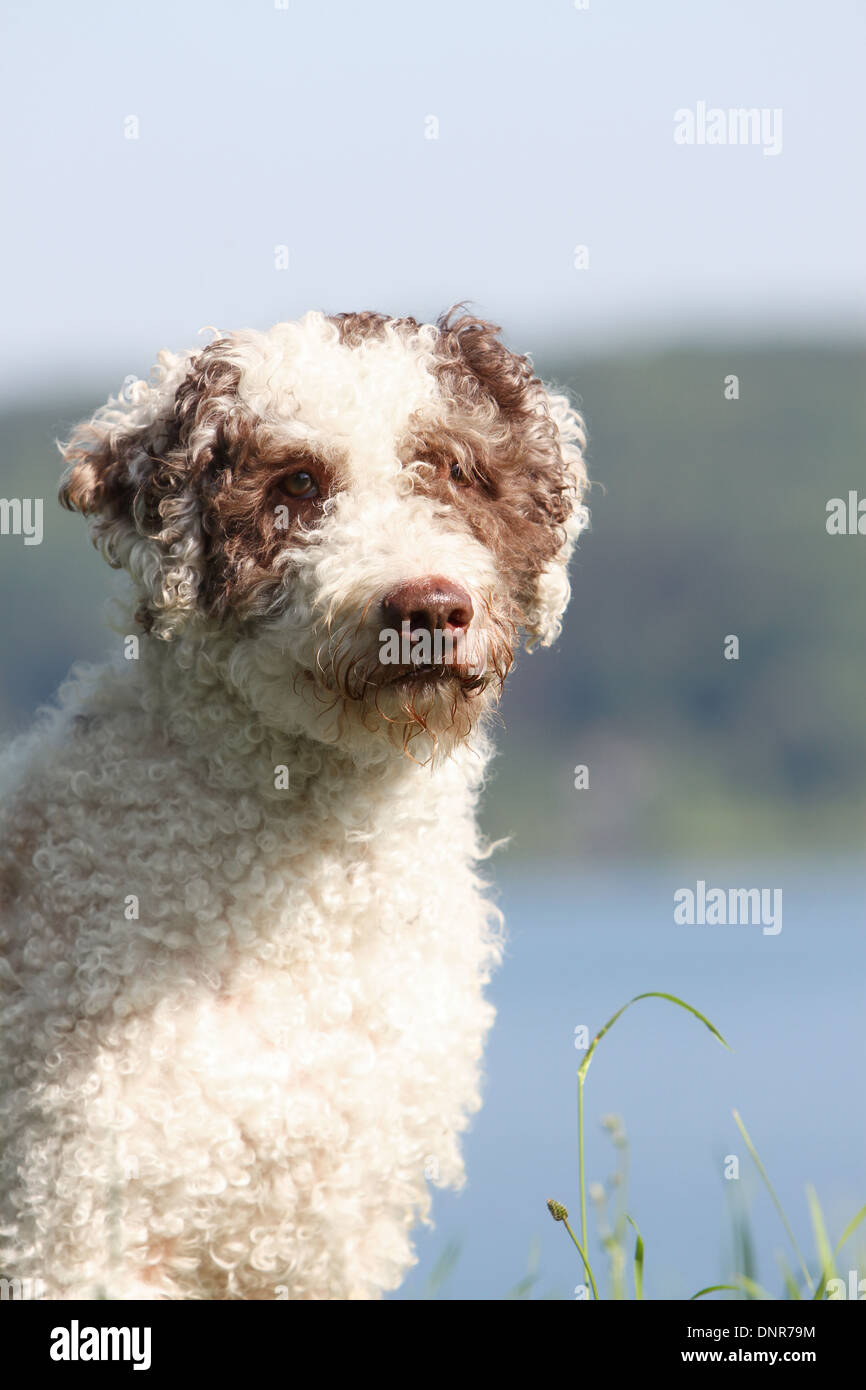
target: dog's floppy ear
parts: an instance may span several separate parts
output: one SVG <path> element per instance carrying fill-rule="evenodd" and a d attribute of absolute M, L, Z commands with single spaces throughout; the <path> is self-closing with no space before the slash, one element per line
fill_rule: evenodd
<path fill-rule="evenodd" d="M 515 582 L 520 624 L 525 631 L 528 649 L 550 644 L 558 637 L 570 595 L 567 567 L 577 536 L 588 526 L 589 516 L 584 500 L 589 487 L 583 456 L 586 441 L 583 421 L 565 395 L 547 388 L 535 373 L 530 357 L 510 351 L 501 340 L 499 327 L 467 313 L 455 318 L 465 306 L 457 305 L 439 320 L 442 393 L 467 415 L 497 481 L 497 513 L 488 513 L 484 525 L 497 531 L 495 544 L 505 571 Z"/>
<path fill-rule="evenodd" d="M 162 639 L 172 638 L 195 610 L 203 569 L 203 543 L 200 508 L 195 481 L 213 457 L 222 423 L 233 403 L 238 369 L 219 357 L 219 342 L 196 354 L 160 353 L 150 382 L 135 381 L 98 411 L 91 420 L 78 425 L 60 449 L 67 466 L 58 492 L 62 505 L 89 517 L 92 539 L 112 566 L 128 570 L 139 591 L 140 601 L 137 616 L 145 630 Z"/>
<path fill-rule="evenodd" d="M 544 389 L 545 404 L 558 438 L 558 459 L 554 469 L 561 471 L 563 520 L 560 524 L 562 542 L 556 554 L 546 563 L 537 580 L 532 597 L 526 606 L 525 626 L 529 651 L 538 645 L 549 646 L 559 635 L 571 592 L 568 574 L 568 566 L 577 538 L 589 526 L 589 512 L 584 502 L 589 486 L 584 457 L 586 434 L 583 420 L 571 404 L 567 396 Z"/>

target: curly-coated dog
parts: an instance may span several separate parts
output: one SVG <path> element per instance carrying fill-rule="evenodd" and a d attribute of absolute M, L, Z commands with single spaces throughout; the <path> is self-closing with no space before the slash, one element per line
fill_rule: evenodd
<path fill-rule="evenodd" d="M 499 918 L 477 869 L 485 851 L 474 817 L 489 751 L 485 729 L 522 630 L 530 647 L 556 638 L 569 595 L 566 562 L 586 519 L 582 421 L 485 322 L 455 311 L 432 325 L 370 313 L 324 316 L 221 336 L 199 351 L 161 354 L 150 383 L 136 382 L 71 434 L 60 500 L 86 516 L 103 555 L 132 576 L 136 607 L 113 664 L 76 672 L 31 734 L 13 744 L 2 763 L 3 845 L 0 872 L 2 1039 L 0 1275 L 37 1281 L 46 1298 L 343 1299 L 376 1297 L 398 1285 L 413 1257 L 411 1229 L 430 1209 L 429 1184 L 461 1184 L 460 1136 L 478 1105 L 482 1047 L 494 1013 L 483 992 L 500 954 Z"/>

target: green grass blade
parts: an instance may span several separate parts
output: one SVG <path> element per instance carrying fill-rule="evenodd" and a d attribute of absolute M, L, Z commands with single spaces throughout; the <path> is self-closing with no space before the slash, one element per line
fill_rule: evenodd
<path fill-rule="evenodd" d="M 615 1023 L 632 1004 L 647 998 L 660 998 L 672 1003 L 693 1015 L 714 1035 L 723 1046 L 729 1050 L 729 1046 L 719 1031 L 705 1016 L 692 1006 L 677 997 L 665 992 L 644 992 L 634 997 L 619 1009 L 606 1023 L 594 1037 L 578 1070 L 578 1133 L 579 1155 L 579 1187 L 581 1211 L 581 1234 L 585 1246 L 587 1242 L 585 1167 L 584 1158 L 584 1123 L 583 1088 L 588 1069 L 597 1045 Z"/>
<path fill-rule="evenodd" d="M 574 1234 L 567 1219 L 562 1220 L 581 1257 L 592 1288 L 594 1299 L 598 1302 L 599 1296 L 592 1270 L 584 1250 Z"/>
<path fill-rule="evenodd" d="M 531 1240 L 527 1263 L 526 1275 L 516 1283 L 505 1295 L 505 1301 L 521 1300 L 528 1297 L 531 1290 L 540 1281 L 539 1268 L 541 1256 L 541 1244 L 536 1236 Z"/>
<path fill-rule="evenodd" d="M 578 1076 L 582 1081 L 585 1077 L 597 1045 L 615 1023 L 635 1000 L 631 1000 L 620 1008 L 607 1022 L 595 1036 L 589 1047 L 578 1071 Z"/>
<path fill-rule="evenodd" d="M 734 1216 L 735 1266 L 739 1273 L 750 1279 L 755 1279 L 757 1275 L 757 1265 L 748 1210 L 741 1208 Z"/>
<path fill-rule="evenodd" d="M 801 1293 L 789 1265 L 783 1255 L 780 1252 L 777 1256 L 777 1261 L 789 1299 L 799 1301 L 801 1298 Z"/>
<path fill-rule="evenodd" d="M 829 1279 L 835 1277 L 834 1259 L 817 1193 L 812 1185 L 808 1185 L 806 1189 L 816 1246 L 821 1264 L 821 1277 L 813 1299 L 819 1302 L 823 1297 Z"/>
<path fill-rule="evenodd" d="M 435 1299 L 436 1295 L 452 1274 L 461 1253 L 461 1241 L 453 1240 L 448 1243 L 437 1261 L 427 1281 L 425 1296 L 429 1299 Z"/>
<path fill-rule="evenodd" d="M 584 1246 L 587 1242 L 585 1159 L 584 1154 L 584 1094 L 585 1071 L 582 1066 L 578 1073 L 578 1126 L 579 1168 L 579 1190 L 581 1213 L 581 1233 Z"/>
<path fill-rule="evenodd" d="M 731 1276 L 736 1279 L 738 1287 L 747 1293 L 750 1298 L 757 1300 L 770 1300 L 771 1296 L 763 1287 L 753 1280 L 741 1275 Z"/>
<path fill-rule="evenodd" d="M 651 991 L 642 993 L 634 997 L 619 1009 L 606 1023 L 594 1038 L 583 1060 L 578 1075 L 585 1076 L 597 1045 L 627 1009 L 640 1000 L 651 998 L 659 998 L 669 1001 L 693 1015 L 711 1032 L 724 1047 L 730 1050 L 729 1045 L 715 1026 L 697 1009 L 677 997 L 665 992 Z"/>
<path fill-rule="evenodd" d="M 677 997 L 665 992 L 648 992 L 636 996 L 632 1002 L 646 998 L 661 998 L 673 1003 L 691 1014 L 701 1022 L 726 1049 L 731 1050 L 729 1045 L 716 1027 L 697 1009 Z"/>
<path fill-rule="evenodd" d="M 857 1228 L 866 1217 L 866 1205 L 855 1216 L 846 1227 L 835 1248 L 834 1254 L 838 1255 L 840 1251 Z"/>
<path fill-rule="evenodd" d="M 770 1180 L 751 1139 L 736 1109 L 732 1112 L 740 1133 L 779 1214 L 797 1257 L 802 1272 L 810 1293 L 814 1291 L 814 1284 L 806 1266 L 790 1225 Z"/>
<path fill-rule="evenodd" d="M 505 1296 L 505 1301 L 512 1301 L 525 1299 L 538 1281 L 538 1275 L 531 1274 L 526 1276 L 513 1287 Z"/>
<path fill-rule="evenodd" d="M 695 1301 L 710 1293 L 718 1291 L 729 1291 L 740 1292 L 738 1285 L 724 1284 L 709 1286 L 692 1295 L 689 1301 Z"/>
<path fill-rule="evenodd" d="M 631 1216 L 626 1213 L 626 1218 L 636 1233 L 636 1243 L 634 1261 L 634 1273 L 635 1297 L 639 1302 L 643 1297 L 643 1281 L 644 1247 L 642 1236 L 637 1224 Z"/>

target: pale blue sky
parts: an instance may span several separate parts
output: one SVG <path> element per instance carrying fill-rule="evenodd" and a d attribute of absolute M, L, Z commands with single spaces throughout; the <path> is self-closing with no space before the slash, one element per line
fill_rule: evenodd
<path fill-rule="evenodd" d="M 265 325 L 311 308 L 373 307 L 430 317 L 456 299 L 469 298 L 523 349 L 564 342 L 575 356 L 678 337 L 736 340 L 751 336 L 862 334 L 866 317 L 864 182 L 864 6 L 851 0 L 593 0 L 583 13 L 569 0 L 366 0 L 289 0 L 285 10 L 268 0 L 89 0 L 85 6 L 16 0 L 7 5 L 0 101 L 5 166 L 3 396 L 116 383 L 128 372 L 144 373 L 158 347 L 193 344 L 200 326 Z M 782 108 L 783 153 L 767 158 L 759 147 L 679 147 L 673 141 L 674 111 L 698 104 Z M 589 246 L 589 270 L 573 268 L 573 247 Z M 124 139 L 124 119 L 133 114 L 141 124 L 139 140 Z M 274 269 L 274 246 L 289 247 L 289 270 Z M 423 138 L 429 115 L 439 119 L 439 140 Z"/>

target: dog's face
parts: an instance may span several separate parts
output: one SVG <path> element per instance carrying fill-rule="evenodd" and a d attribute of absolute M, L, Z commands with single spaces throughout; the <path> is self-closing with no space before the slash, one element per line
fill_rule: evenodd
<path fill-rule="evenodd" d="M 110 561 L 129 570 L 140 592 L 139 621 L 156 638 L 219 632 L 232 649 L 226 672 L 269 723 L 330 739 L 386 733 L 404 747 L 446 747 L 466 736 L 502 688 L 519 628 L 533 645 L 555 639 L 569 595 L 566 567 L 575 538 L 586 523 L 582 423 L 564 397 L 549 395 L 524 359 L 505 350 L 491 325 L 466 317 L 425 325 L 368 314 L 327 317 L 313 312 L 299 322 L 220 337 L 199 353 L 161 354 L 153 384 L 138 383 L 76 430 L 63 452 L 68 465 L 60 500 L 91 517 L 94 537 Z"/>

